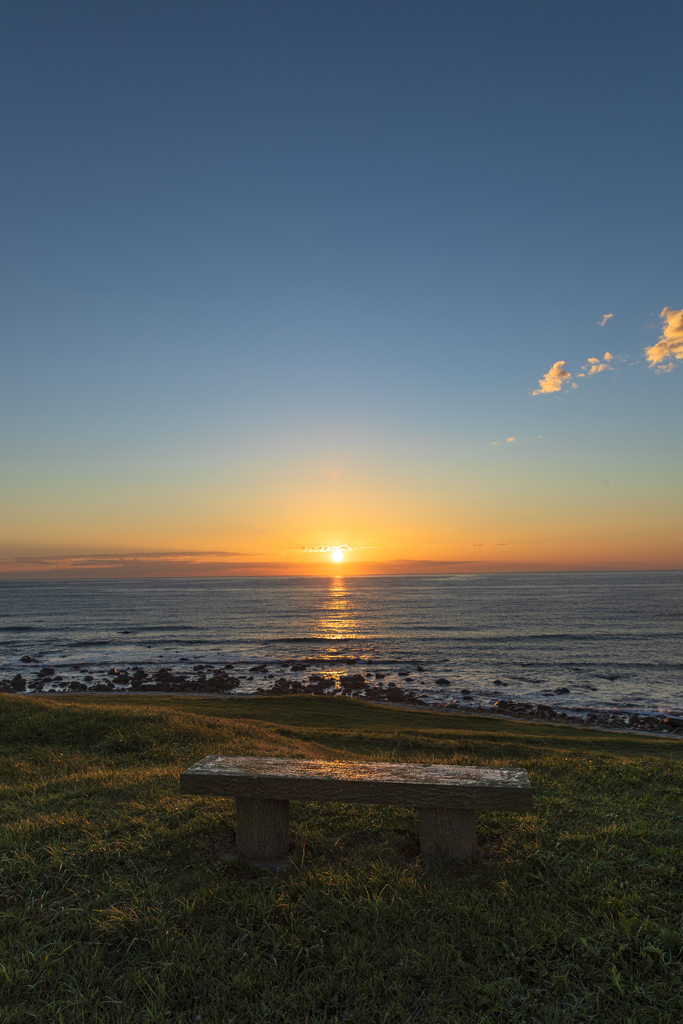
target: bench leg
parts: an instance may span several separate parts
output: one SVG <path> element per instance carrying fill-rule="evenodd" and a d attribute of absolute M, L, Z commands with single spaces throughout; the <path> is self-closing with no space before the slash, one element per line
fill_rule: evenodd
<path fill-rule="evenodd" d="M 475 811 L 471 810 L 456 810 L 447 808 L 427 807 L 419 807 L 418 813 L 421 854 L 425 860 L 441 855 L 462 859 L 472 857 L 476 851 Z"/>
<path fill-rule="evenodd" d="M 250 861 L 267 862 L 279 860 L 287 855 L 289 847 L 289 800 L 267 800 L 247 798 L 236 798 L 236 852 L 238 856 Z"/>

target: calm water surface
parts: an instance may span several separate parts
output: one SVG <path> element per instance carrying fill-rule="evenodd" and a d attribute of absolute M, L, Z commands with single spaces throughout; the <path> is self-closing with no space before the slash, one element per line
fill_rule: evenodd
<path fill-rule="evenodd" d="M 6 678 L 27 667 L 19 661 L 26 653 L 64 673 L 76 666 L 96 672 L 133 665 L 189 669 L 194 663 L 233 663 L 243 679 L 240 692 L 251 693 L 264 682 L 246 679 L 251 665 L 267 663 L 280 675 L 279 660 L 314 658 L 331 661 L 330 671 L 349 672 L 348 667 L 335 665 L 335 658 L 358 658 L 357 670 L 386 672 L 385 683 L 393 680 L 433 702 L 460 697 L 461 689 L 470 689 L 472 705 L 488 706 L 501 698 L 548 702 L 565 709 L 611 709 L 683 713 L 683 572 L 570 573 L 304 578 L 237 578 L 161 580 L 0 582 L 0 678 Z M 448 690 L 434 681 L 442 676 L 452 681 Z M 397 673 L 410 671 L 410 681 Z"/>

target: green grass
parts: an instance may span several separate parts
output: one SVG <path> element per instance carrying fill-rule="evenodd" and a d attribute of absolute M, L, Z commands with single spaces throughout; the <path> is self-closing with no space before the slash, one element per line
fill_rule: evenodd
<path fill-rule="evenodd" d="M 0 697 L 2 816 L 0 923 L 0 1022 L 194 1022 L 205 1024 L 345 1021 L 364 1024 L 479 1022 L 683 1022 L 682 892 L 683 748 L 677 741 L 377 707 L 339 698 L 228 699 L 67 695 L 36 698 Z M 425 867 L 418 859 L 417 816 L 407 808 L 292 804 L 293 866 L 281 876 L 220 858 L 234 831 L 233 802 L 178 794 L 180 770 L 211 752 L 375 760 L 409 760 L 527 767 L 537 806 L 535 815 L 484 814 L 478 818 L 479 854 L 472 862 Z"/>

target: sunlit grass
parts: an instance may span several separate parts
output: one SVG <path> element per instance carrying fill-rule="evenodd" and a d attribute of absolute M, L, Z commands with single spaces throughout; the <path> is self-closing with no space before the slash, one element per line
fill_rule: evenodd
<path fill-rule="evenodd" d="M 0 1021 L 9 1022 L 197 1021 L 208 1022 L 485 1022 L 677 1022 L 683 1020 L 681 959 L 683 749 L 678 742 L 371 707 L 340 698 L 211 699 L 86 696 L 47 698 L 0 697 L 2 792 L 2 921 L 0 929 Z M 417 820 L 411 809 L 292 803 L 293 867 L 280 876 L 220 859 L 235 830 L 233 802 L 178 794 L 180 770 L 211 752 L 303 757 L 432 761 L 526 766 L 533 783 L 536 815 L 486 814 L 478 819 L 479 855 L 473 863 L 425 868 L 418 859 Z"/>

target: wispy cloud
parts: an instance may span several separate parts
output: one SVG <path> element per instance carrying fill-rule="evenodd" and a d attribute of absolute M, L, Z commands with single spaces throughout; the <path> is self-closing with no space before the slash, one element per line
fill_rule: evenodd
<path fill-rule="evenodd" d="M 335 550 L 350 551 L 352 550 L 351 546 L 347 544 L 341 544 L 339 545 L 308 545 L 300 546 L 293 550 L 303 553 L 328 553 Z"/>
<path fill-rule="evenodd" d="M 660 315 L 664 322 L 663 332 L 656 344 L 645 349 L 645 354 L 650 365 L 654 367 L 656 372 L 668 372 L 675 368 L 675 360 L 683 360 L 683 309 L 677 310 L 665 307 Z"/>
<path fill-rule="evenodd" d="M 610 313 L 606 314 L 604 314 L 602 318 L 598 323 L 601 326 L 605 326 L 609 319 L 613 318 L 614 314 Z"/>
<path fill-rule="evenodd" d="M 566 369 L 566 361 L 562 360 L 556 362 L 551 368 L 539 381 L 539 388 L 531 393 L 534 395 L 545 394 L 557 392 L 561 391 L 564 384 L 569 381 L 571 375 Z"/>
<path fill-rule="evenodd" d="M 515 440 L 516 439 L 512 436 L 506 439 L 508 443 L 514 442 Z"/>
<path fill-rule="evenodd" d="M 20 567 L 30 565 L 73 568 L 86 567 L 116 567 L 152 561 L 169 563 L 186 562 L 196 563 L 215 558 L 231 558 L 245 556 L 246 552 L 218 551 L 178 551 L 174 552 L 139 552 L 123 554 L 101 554 L 38 556 L 17 556 L 6 563 Z"/>
<path fill-rule="evenodd" d="M 259 559 L 259 554 L 228 551 L 179 551 L 173 552 L 154 552 L 83 554 L 40 556 L 18 556 L 11 558 L 0 558 L 0 577 L 19 578 L 118 578 L 220 575 L 249 567 L 258 568 L 262 564 L 258 561 L 236 561 L 237 558 Z"/>

